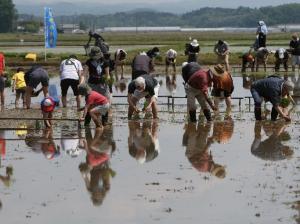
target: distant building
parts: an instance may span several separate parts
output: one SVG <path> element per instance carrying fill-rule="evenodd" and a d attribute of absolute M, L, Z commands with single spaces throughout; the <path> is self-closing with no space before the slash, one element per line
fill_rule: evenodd
<path fill-rule="evenodd" d="M 79 24 L 59 24 L 58 27 L 58 29 L 62 31 L 64 33 L 71 33 L 75 30 L 79 30 Z"/>

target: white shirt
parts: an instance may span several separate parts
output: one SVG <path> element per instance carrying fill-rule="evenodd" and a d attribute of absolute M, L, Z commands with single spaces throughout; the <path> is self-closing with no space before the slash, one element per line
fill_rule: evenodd
<path fill-rule="evenodd" d="M 60 69 L 60 74 L 61 80 L 68 79 L 72 79 L 79 80 L 79 75 L 80 71 L 83 71 L 82 65 L 80 61 L 76 59 L 70 58 L 72 59 L 66 59 L 61 62 Z"/>
<path fill-rule="evenodd" d="M 176 58 L 177 54 L 177 52 L 175 50 L 171 49 L 169 49 L 166 53 L 167 58 Z"/>

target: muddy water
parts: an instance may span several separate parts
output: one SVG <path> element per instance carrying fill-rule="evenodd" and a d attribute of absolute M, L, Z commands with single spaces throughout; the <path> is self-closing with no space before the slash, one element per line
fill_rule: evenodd
<path fill-rule="evenodd" d="M 298 113 L 293 113 L 293 123 L 276 122 L 272 123 L 268 122 L 256 123 L 245 99 L 240 108 L 235 100 L 233 120 L 224 121 L 220 119 L 207 125 L 200 116 L 200 122 L 196 125 L 186 123 L 184 113 L 185 109 L 184 105 L 175 105 L 175 114 L 165 105 L 160 105 L 160 119 L 158 123 L 143 119 L 129 122 L 126 118 L 126 105 L 114 105 L 113 110 L 112 125 L 108 125 L 103 131 L 95 131 L 94 128 L 78 130 L 76 122 L 56 122 L 53 131 L 37 130 L 0 130 L 0 146 L 6 148 L 1 157 L 0 178 L 0 198 L 2 206 L 0 213 L 1 223 L 101 223 L 199 223 L 199 219 L 203 223 L 296 223 L 300 220 L 299 211 L 299 118 Z M 250 96 L 249 90 L 243 89 L 243 77 L 234 77 L 235 87 L 234 96 Z M 55 117 L 78 117 L 74 108 L 66 109 L 57 108 Z M 165 76 L 160 76 L 161 84 L 161 95 L 168 95 L 174 89 L 166 88 Z M 175 96 L 184 96 L 181 78 L 178 75 Z M 2 116 L 15 114 L 11 103 Z M 6 88 L 8 101 L 13 102 L 14 97 Z M 114 103 L 125 103 L 125 98 L 115 98 Z M 39 116 L 38 111 L 34 109 L 28 113 L 33 116 Z M 125 95 L 126 91 L 115 90 L 115 95 Z M 42 98 L 34 98 L 35 108 Z M 34 124 L 27 124 L 28 128 L 35 128 Z M 58 83 L 58 79 L 52 79 L 51 83 Z M 166 103 L 166 99 L 161 98 L 160 103 Z M 69 105 L 76 106 L 72 100 Z M 27 117 L 28 110 L 22 116 Z"/>

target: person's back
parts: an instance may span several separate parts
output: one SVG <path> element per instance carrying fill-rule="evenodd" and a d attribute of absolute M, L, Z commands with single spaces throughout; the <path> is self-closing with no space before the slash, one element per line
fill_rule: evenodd
<path fill-rule="evenodd" d="M 72 79 L 79 80 L 80 73 L 83 70 L 81 62 L 74 58 L 69 58 L 62 61 L 60 67 L 61 76 L 61 80 L 68 79 Z"/>
<path fill-rule="evenodd" d="M 266 98 L 266 100 L 269 100 L 274 97 L 277 98 L 281 95 L 281 88 L 284 81 L 282 78 L 274 76 L 270 76 L 272 77 L 267 77 L 267 78 L 255 81 L 252 85 L 251 88 L 255 88 L 255 89 L 260 95 L 261 96 Z"/>
<path fill-rule="evenodd" d="M 182 69 L 182 76 L 185 83 L 187 83 L 190 77 L 197 71 L 201 69 L 200 65 L 196 62 L 191 62 L 186 64 L 184 63 L 183 62 Z"/>
<path fill-rule="evenodd" d="M 138 77 L 143 74 L 148 74 L 153 71 L 153 66 L 151 58 L 146 55 L 142 54 L 138 54 L 134 59 L 132 63 L 132 79 L 136 79 Z"/>

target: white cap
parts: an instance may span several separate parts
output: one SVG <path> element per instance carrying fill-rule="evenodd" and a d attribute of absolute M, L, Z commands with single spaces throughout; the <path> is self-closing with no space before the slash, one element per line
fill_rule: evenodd
<path fill-rule="evenodd" d="M 285 50 L 286 49 L 280 48 L 278 50 L 278 55 L 280 59 L 283 59 L 284 58 L 284 54 Z"/>
<path fill-rule="evenodd" d="M 183 62 L 182 64 L 182 68 L 186 66 L 188 63 L 189 62 Z"/>
<path fill-rule="evenodd" d="M 199 46 L 198 41 L 195 39 L 193 39 L 193 41 L 191 43 L 192 46 L 195 47 Z"/>
<path fill-rule="evenodd" d="M 43 105 L 45 106 L 49 106 L 53 105 L 52 101 L 48 98 L 44 100 Z"/>

